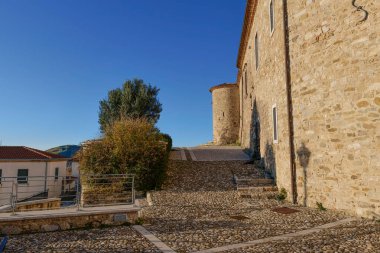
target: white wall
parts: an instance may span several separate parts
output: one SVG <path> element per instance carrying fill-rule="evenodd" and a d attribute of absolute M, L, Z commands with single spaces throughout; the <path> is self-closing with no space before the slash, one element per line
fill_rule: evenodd
<path fill-rule="evenodd" d="M 79 162 L 74 160 L 70 160 L 72 161 L 68 161 L 67 167 L 67 171 L 66 174 L 68 177 L 72 177 L 79 178 Z"/>
<path fill-rule="evenodd" d="M 47 174 L 48 178 L 46 182 L 46 188 L 49 192 L 49 197 L 57 197 L 61 194 L 62 181 L 61 177 L 66 176 L 66 160 L 62 161 L 22 161 L 18 162 L 0 161 L 0 169 L 2 169 L 2 179 L 0 187 L 0 205 L 10 204 L 10 197 L 12 190 L 12 181 L 17 183 L 17 177 L 18 169 L 28 169 L 28 184 L 18 184 L 18 190 L 17 199 L 21 200 L 42 192 L 45 190 L 45 169 L 47 164 Z M 59 168 L 59 180 L 54 180 L 55 170 L 56 166 Z"/>

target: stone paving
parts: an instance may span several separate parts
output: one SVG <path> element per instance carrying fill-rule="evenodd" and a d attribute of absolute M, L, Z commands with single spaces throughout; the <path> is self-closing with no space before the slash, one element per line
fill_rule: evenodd
<path fill-rule="evenodd" d="M 231 146 L 201 146 L 197 147 L 189 148 L 190 151 L 192 151 L 197 161 L 246 161 L 250 159 L 248 155 L 239 147 Z"/>
<path fill-rule="evenodd" d="M 172 150 L 170 153 L 169 159 L 172 160 L 182 160 L 181 153 L 180 149 L 174 149 L 176 150 Z"/>
<path fill-rule="evenodd" d="M 56 232 L 31 234 L 11 236 L 8 242 L 7 247 L 5 252 L 14 253 L 48 253 L 52 252 L 61 253 L 65 252 L 76 253 L 83 253 L 92 252 L 107 253 L 111 252 L 156 253 L 161 252 L 151 243 L 129 226 L 122 226 L 118 227 L 98 229 L 79 230 Z"/>
<path fill-rule="evenodd" d="M 152 193 L 153 206 L 148 206 L 144 208 L 145 227 L 170 247 L 178 252 L 190 252 L 259 239 L 299 231 L 346 218 L 345 214 L 329 211 L 322 211 L 315 209 L 296 206 L 279 202 L 273 198 L 273 192 L 258 192 L 251 198 L 242 198 L 235 189 L 231 179 L 233 173 L 241 173 L 245 174 L 247 170 L 255 171 L 252 165 L 241 162 L 205 162 L 171 161 L 167 180 L 163 191 Z M 300 212 L 286 215 L 273 212 L 272 208 L 287 206 L 295 209 Z M 261 171 L 255 173 L 260 176 Z"/>
<path fill-rule="evenodd" d="M 244 192 L 244 198 L 241 192 L 235 191 L 232 175 L 248 175 L 259 178 L 263 176 L 263 172 L 256 169 L 243 161 L 230 161 L 212 162 L 171 160 L 169 163 L 168 176 L 162 191 L 152 192 L 151 197 L 154 206 L 149 206 L 146 201 L 141 201 L 143 207 L 144 227 L 164 243 L 177 252 L 191 252 L 216 248 L 301 231 L 347 218 L 346 214 L 330 211 L 321 211 L 317 209 L 294 206 L 288 203 L 279 202 L 274 198 L 277 193 L 270 191 L 250 190 Z M 156 247 L 131 227 L 125 226 L 118 227 L 12 236 L 5 252 L 160 252 Z M 380 225 L 378 221 L 356 220 L 350 223 L 320 231 L 315 233 L 283 240 L 267 242 L 248 247 L 231 250 L 219 250 L 218 252 L 238 253 L 252 252 L 380 252 Z M 300 211 L 292 214 L 282 214 L 272 211 L 275 208 L 284 206 Z"/>
<path fill-rule="evenodd" d="M 267 253 L 271 252 L 276 253 L 290 252 L 299 253 L 309 252 L 318 253 L 353 252 L 362 253 L 373 253 L 380 252 L 380 224 L 378 221 L 358 220 L 350 223 L 321 231 L 317 233 L 308 235 L 303 237 L 294 238 L 287 240 L 279 241 L 263 244 L 256 245 L 252 247 L 240 248 L 235 250 L 221 251 L 225 253 L 239 253 L 243 252 L 250 253 Z"/>
<path fill-rule="evenodd" d="M 262 177 L 264 172 L 257 170 L 253 170 L 251 165 L 244 162 L 228 161 L 224 161 L 220 162 L 216 161 L 211 162 L 195 161 L 170 161 L 170 168 L 167 172 L 167 179 L 162 188 L 165 190 L 177 192 L 183 192 L 194 191 L 198 192 L 205 191 L 211 191 L 215 190 L 218 191 L 225 190 L 232 191 L 234 190 L 233 175 L 242 176 L 250 175 L 252 177 Z"/>
<path fill-rule="evenodd" d="M 173 148 L 170 154 L 170 160 L 179 160 L 210 161 L 248 161 L 249 157 L 240 147 L 232 146 L 197 146 L 199 147 L 185 148 Z M 181 151 L 187 154 L 188 157 L 182 157 Z"/>

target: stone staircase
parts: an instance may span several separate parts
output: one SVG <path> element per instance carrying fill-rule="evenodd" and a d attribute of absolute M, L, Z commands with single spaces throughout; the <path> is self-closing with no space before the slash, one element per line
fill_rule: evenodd
<path fill-rule="evenodd" d="M 274 179 L 268 178 L 257 178 L 246 176 L 240 176 L 234 175 L 233 178 L 235 185 L 236 190 L 241 198 L 274 198 L 278 193 L 278 189 L 275 183 Z"/>

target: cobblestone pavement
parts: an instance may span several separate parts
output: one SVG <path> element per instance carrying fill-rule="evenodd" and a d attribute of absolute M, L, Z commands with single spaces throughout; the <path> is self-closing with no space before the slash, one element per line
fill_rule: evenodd
<path fill-rule="evenodd" d="M 100 229 L 80 230 L 67 231 L 44 233 L 31 234 L 11 236 L 8 242 L 7 247 L 5 252 L 10 253 L 53 253 L 51 252 L 60 253 L 66 252 L 75 253 L 97 252 L 102 253 L 108 252 L 149 253 L 156 253 L 160 252 L 157 248 L 129 226 L 121 226 L 117 227 Z"/>
<path fill-rule="evenodd" d="M 307 236 L 264 244 L 255 245 L 254 247 L 250 247 L 227 251 L 222 251 L 225 253 L 239 253 L 243 252 L 250 253 L 281 253 L 285 252 L 304 253 L 310 252 L 317 253 L 333 253 L 337 252 L 364 253 L 373 253 L 380 252 L 380 223 L 375 221 L 361 220 L 351 222 L 351 223 L 328 229 Z"/>
<path fill-rule="evenodd" d="M 170 161 L 170 168 L 167 172 L 167 179 L 162 188 L 165 190 L 177 192 L 185 192 L 194 191 L 198 192 L 205 191 L 234 191 L 234 186 L 232 177 L 234 173 L 237 177 L 242 175 L 247 176 L 248 174 L 252 177 L 263 177 L 263 172 L 258 170 L 254 170 L 252 165 L 234 161 L 211 162 L 195 161 L 197 162 L 185 161 Z"/>
<path fill-rule="evenodd" d="M 182 160 L 181 154 L 181 150 L 185 151 L 186 153 L 191 152 L 194 157 L 196 161 L 247 161 L 251 158 L 239 147 L 235 146 L 198 146 L 200 147 L 184 148 L 174 148 L 170 153 L 170 160 Z M 190 158 L 190 154 L 189 153 L 187 160 L 194 160 Z"/>
<path fill-rule="evenodd" d="M 250 159 L 248 155 L 239 147 L 219 146 L 209 146 L 205 147 L 197 147 L 189 148 L 193 153 L 198 161 L 246 161 Z"/>
<path fill-rule="evenodd" d="M 172 150 L 170 153 L 169 159 L 170 158 L 172 160 L 182 160 L 180 149 L 175 149 L 177 150 Z"/>
<path fill-rule="evenodd" d="M 243 242 L 299 231 L 345 218 L 345 214 L 329 211 L 320 211 L 316 209 L 300 207 L 282 203 L 274 199 L 272 192 L 257 192 L 253 198 L 242 198 L 234 189 L 232 181 L 232 174 L 247 174 L 247 170 L 254 171 L 252 175 L 260 176 L 261 172 L 242 162 L 205 162 L 171 161 L 168 173 L 168 178 L 163 191 L 152 193 L 152 200 L 155 205 L 144 208 L 145 227 L 161 240 L 178 252 L 189 252 Z M 287 206 L 300 211 L 295 213 L 286 215 L 273 212 L 272 208 Z"/>
<path fill-rule="evenodd" d="M 143 210 L 144 220 L 144 227 L 177 252 L 189 252 L 240 243 L 300 231 L 346 218 L 342 213 L 295 206 L 274 200 L 275 192 L 251 190 L 242 194 L 234 190 L 232 174 L 255 177 L 262 177 L 263 172 L 241 161 L 208 162 L 172 160 L 169 163 L 168 176 L 162 191 L 158 191 L 151 194 L 153 206 L 148 206 L 146 202 Z M 122 226 L 110 228 L 69 231 L 12 236 L 9 241 L 6 252 L 160 252 L 157 248 L 130 227 Z M 380 252 L 380 225 L 378 221 L 359 220 L 339 226 L 323 230 L 316 233 L 285 240 L 259 244 L 254 246 L 227 251 L 228 253 L 275 252 Z M 300 211 L 292 214 L 280 214 L 271 209 L 284 206 Z"/>

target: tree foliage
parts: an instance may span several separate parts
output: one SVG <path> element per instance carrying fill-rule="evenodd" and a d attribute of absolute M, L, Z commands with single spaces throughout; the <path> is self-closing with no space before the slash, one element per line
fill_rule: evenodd
<path fill-rule="evenodd" d="M 170 152 L 172 148 L 173 142 L 171 136 L 169 134 L 161 133 L 160 132 L 161 140 L 167 143 L 166 145 L 167 147 L 167 151 Z"/>
<path fill-rule="evenodd" d="M 100 101 L 99 112 L 99 122 L 101 131 L 104 132 L 107 126 L 111 125 L 115 121 L 125 118 L 130 118 L 134 119 L 139 118 L 145 118 L 154 125 L 157 122 L 160 116 L 162 110 L 162 106 L 157 97 L 159 92 L 158 88 L 144 83 L 144 81 L 140 79 L 134 79 L 132 80 L 128 80 L 123 84 L 122 88 L 119 88 L 109 91 L 108 98 Z"/>
<path fill-rule="evenodd" d="M 80 156 L 80 163 L 81 173 L 88 174 L 135 174 L 136 178 L 136 185 L 138 190 L 149 190 L 159 188 L 164 176 L 168 158 L 168 153 L 166 149 L 166 142 L 163 142 L 161 135 L 153 125 L 147 119 L 141 118 L 138 119 L 124 118 L 123 119 L 115 121 L 105 129 L 103 138 L 89 143 L 82 150 Z"/>

